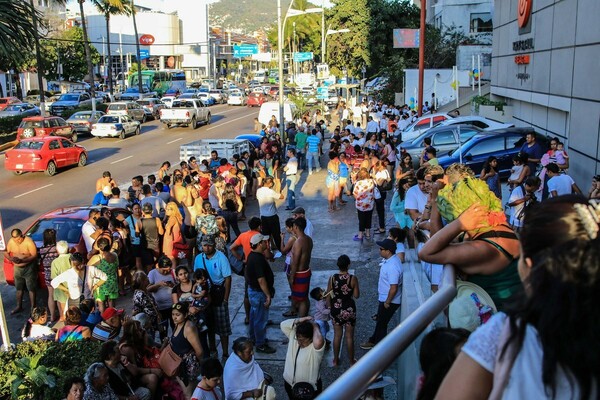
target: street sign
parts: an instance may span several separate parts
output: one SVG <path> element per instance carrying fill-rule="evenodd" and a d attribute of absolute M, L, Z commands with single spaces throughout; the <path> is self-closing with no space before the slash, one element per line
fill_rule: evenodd
<path fill-rule="evenodd" d="M 327 86 L 319 86 L 317 89 L 317 99 L 322 100 L 327 100 L 328 98 L 328 96 L 329 90 Z"/>
<path fill-rule="evenodd" d="M 146 35 L 142 35 L 139 39 L 139 43 L 142 45 L 152 45 L 155 41 L 155 37 L 149 34 L 144 34 Z"/>
<path fill-rule="evenodd" d="M 317 67 L 317 79 L 320 80 L 328 79 L 330 75 L 329 76 L 329 71 L 328 64 L 318 64 Z"/>
<path fill-rule="evenodd" d="M 238 58 L 248 57 L 259 53 L 258 46 L 259 45 L 251 44 L 243 44 L 239 45 L 234 45 L 233 48 L 233 57 Z"/>
<path fill-rule="evenodd" d="M 393 29 L 393 48 L 419 48 L 420 39 L 419 38 L 419 29 Z"/>
<path fill-rule="evenodd" d="M 140 49 L 140 58 L 141 60 L 148 59 L 150 56 L 149 50 L 147 49 Z"/>
<path fill-rule="evenodd" d="M 313 59 L 313 53 L 311 52 L 295 52 L 294 55 L 294 62 L 298 62 L 309 61 Z"/>

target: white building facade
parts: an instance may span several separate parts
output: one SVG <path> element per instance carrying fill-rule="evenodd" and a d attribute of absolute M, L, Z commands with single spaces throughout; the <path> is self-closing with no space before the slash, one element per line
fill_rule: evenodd
<path fill-rule="evenodd" d="M 491 43 L 492 23 L 493 9 L 494 5 L 493 0 L 429 0 L 427 3 L 427 22 L 441 29 L 450 27 L 454 25 L 464 34 L 476 40 L 481 44 Z"/>

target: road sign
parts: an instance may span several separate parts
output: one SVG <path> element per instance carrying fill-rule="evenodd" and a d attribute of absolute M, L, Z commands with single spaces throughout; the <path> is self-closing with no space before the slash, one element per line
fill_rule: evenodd
<path fill-rule="evenodd" d="M 252 44 L 242 44 L 240 45 L 234 45 L 233 48 L 233 57 L 238 58 L 248 57 L 253 55 L 254 54 L 258 54 L 258 45 Z"/>
<path fill-rule="evenodd" d="M 148 59 L 150 57 L 149 50 L 147 49 L 140 49 L 140 58 L 141 60 Z"/>
<path fill-rule="evenodd" d="M 294 55 L 294 62 L 298 62 L 309 61 L 313 59 L 313 53 L 311 52 L 295 52 Z"/>
<path fill-rule="evenodd" d="M 419 35 L 419 29 L 393 29 L 393 48 L 419 48 L 419 42 L 420 44 Z"/>
<path fill-rule="evenodd" d="M 327 86 L 319 86 L 317 89 L 317 99 L 322 100 L 327 100 L 328 98 L 328 96 L 329 90 Z"/>

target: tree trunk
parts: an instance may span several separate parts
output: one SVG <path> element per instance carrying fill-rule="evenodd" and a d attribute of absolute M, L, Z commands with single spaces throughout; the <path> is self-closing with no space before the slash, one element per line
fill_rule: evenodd
<path fill-rule="evenodd" d="M 131 0 L 132 14 L 134 29 L 136 45 L 136 49 L 138 69 L 137 73 L 138 75 L 138 81 L 139 99 L 143 98 L 142 70 L 139 39 L 136 20 L 134 0 Z M 149 91 L 153 89 L 149 87 Z"/>
<path fill-rule="evenodd" d="M 45 105 L 45 91 L 43 85 L 43 79 L 42 60 L 40 50 L 37 17 L 36 11 L 34 5 L 33 0 L 30 0 L 30 4 L 32 16 L 32 19 L 34 30 L 35 49 L 37 69 L 37 77 L 39 89 L 40 101 L 40 107 L 41 116 L 46 116 Z"/>
<path fill-rule="evenodd" d="M 90 93 L 92 100 L 92 109 L 95 113 L 96 109 L 96 101 L 95 92 L 94 77 L 90 46 L 88 39 L 87 29 L 86 25 L 84 9 L 83 4 L 85 0 L 78 0 L 80 7 L 80 15 L 81 19 L 85 51 L 88 69 L 88 73 L 90 81 Z"/>
<path fill-rule="evenodd" d="M 107 46 L 108 60 L 109 58 L 108 70 L 107 74 L 108 78 L 109 91 L 111 96 L 113 95 L 113 90 L 112 67 L 112 56 L 111 52 L 110 31 L 110 14 L 108 13 L 105 15 L 106 21 Z M 106 59 L 105 61 L 105 69 L 106 67 Z"/>

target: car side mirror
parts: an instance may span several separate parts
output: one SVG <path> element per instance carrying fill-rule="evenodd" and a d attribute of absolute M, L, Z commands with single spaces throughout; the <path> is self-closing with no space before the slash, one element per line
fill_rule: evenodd
<path fill-rule="evenodd" d="M 468 161 L 472 161 L 473 157 L 471 154 L 468 154 L 463 157 Z"/>

